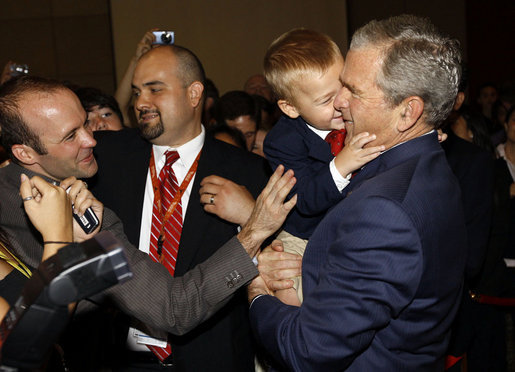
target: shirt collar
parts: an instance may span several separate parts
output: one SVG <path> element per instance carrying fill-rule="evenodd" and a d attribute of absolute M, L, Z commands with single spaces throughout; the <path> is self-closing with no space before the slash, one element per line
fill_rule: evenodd
<path fill-rule="evenodd" d="M 413 139 L 429 135 L 430 134 L 435 132 L 437 130 L 433 129 L 419 136 L 406 141 L 401 142 L 382 152 L 379 154 L 382 154 L 388 151 L 405 143 Z"/>
<path fill-rule="evenodd" d="M 332 131 L 330 130 L 324 130 L 318 129 L 314 127 L 305 121 L 304 121 L 307 127 L 317 135 L 324 140 L 325 140 L 326 136 Z"/>
<path fill-rule="evenodd" d="M 164 165 L 165 159 L 164 155 L 167 150 L 174 150 L 178 152 L 180 158 L 176 161 L 187 169 L 189 169 L 193 163 L 198 153 L 199 153 L 203 146 L 205 138 L 205 130 L 203 126 L 201 126 L 201 133 L 197 136 L 188 142 L 180 146 L 175 148 L 167 146 L 163 146 L 153 145 L 153 149 L 155 158 L 157 162 L 156 167 L 160 168 Z"/>

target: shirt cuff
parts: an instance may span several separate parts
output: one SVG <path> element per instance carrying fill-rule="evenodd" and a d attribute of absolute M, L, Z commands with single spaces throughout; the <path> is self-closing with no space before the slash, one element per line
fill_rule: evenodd
<path fill-rule="evenodd" d="M 346 177 L 342 176 L 338 170 L 337 169 L 335 163 L 335 159 L 334 159 L 330 162 L 329 166 L 331 175 L 336 186 L 340 193 L 350 182 L 350 178 L 351 180 L 352 173 L 347 175 Z"/>

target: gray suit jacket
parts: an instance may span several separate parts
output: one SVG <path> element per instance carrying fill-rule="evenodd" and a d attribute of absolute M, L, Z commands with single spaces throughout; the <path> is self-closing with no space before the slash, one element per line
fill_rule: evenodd
<path fill-rule="evenodd" d="M 206 261 L 187 272 L 184 276 L 175 278 L 169 275 L 163 266 L 152 261 L 149 256 L 141 252 L 129 243 L 123 231 L 122 223 L 112 211 L 105 208 L 102 229 L 110 231 L 124 243 L 126 255 L 135 277 L 127 282 L 113 287 L 105 292 L 103 298 L 110 300 L 124 312 L 152 327 L 158 328 L 174 334 L 183 334 L 194 328 L 222 307 L 235 291 L 249 282 L 258 272 L 248 255 L 235 237 L 231 239 Z M 0 169 L 0 224 L 8 234 L 15 254 L 26 264 L 37 268 L 41 260 L 43 248 L 41 235 L 34 229 L 25 213 L 19 193 L 20 178 L 21 172 L 32 178 L 36 174 L 15 164 Z"/>

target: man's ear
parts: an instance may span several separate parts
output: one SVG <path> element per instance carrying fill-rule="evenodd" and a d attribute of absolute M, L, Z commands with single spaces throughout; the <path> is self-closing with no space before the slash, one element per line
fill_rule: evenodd
<path fill-rule="evenodd" d="M 33 165 L 37 160 L 36 158 L 38 154 L 37 154 L 35 150 L 30 147 L 26 145 L 20 144 L 16 144 L 11 147 L 11 150 L 13 154 L 13 155 L 20 163 L 28 165 Z"/>
<path fill-rule="evenodd" d="M 204 87 L 202 83 L 198 81 L 194 81 L 188 88 L 188 92 L 191 103 L 193 107 L 197 107 L 200 103 Z"/>
<path fill-rule="evenodd" d="M 465 98 L 465 93 L 463 92 L 458 92 L 453 108 L 454 112 L 455 111 L 459 110 L 463 103 Z"/>
<path fill-rule="evenodd" d="M 401 113 L 400 111 L 401 119 L 397 126 L 398 132 L 403 132 L 413 127 L 421 117 L 423 113 L 424 107 L 424 102 L 421 97 L 415 96 L 410 96 L 402 101 L 401 105 Z"/>
<path fill-rule="evenodd" d="M 289 102 L 285 100 L 278 100 L 277 103 L 282 112 L 292 119 L 296 119 L 300 114 L 294 106 Z"/>

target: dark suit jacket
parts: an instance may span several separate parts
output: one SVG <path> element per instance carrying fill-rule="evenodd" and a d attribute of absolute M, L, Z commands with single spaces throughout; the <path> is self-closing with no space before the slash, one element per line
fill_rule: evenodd
<path fill-rule="evenodd" d="M 307 127 L 305 121 L 300 117 L 293 119 L 283 115 L 266 137 L 264 143 L 264 154 L 274 170 L 281 163 L 288 169 L 294 170 L 297 181 L 290 195 L 298 194 L 298 202 L 285 223 L 284 228 L 287 232 L 304 239 L 308 239 L 329 208 L 333 206 L 342 199 L 342 195 L 338 190 L 330 173 L 329 164 L 334 157 L 331 152 L 329 144 Z"/>
<path fill-rule="evenodd" d="M 200 181 L 206 176 L 214 174 L 230 179 L 236 183 L 245 186 L 256 198 L 266 183 L 265 162 L 259 157 L 222 142 L 216 140 L 206 135 L 188 206 L 181 236 L 175 276 L 181 276 L 196 265 L 204 261 L 216 252 L 218 248 L 237 233 L 237 226 L 205 212 L 199 201 Z M 143 197 L 151 150 L 151 144 L 140 137 L 137 130 L 124 130 L 120 132 L 106 132 L 95 135 L 98 142 L 94 152 L 100 168 L 91 189 L 105 205 L 113 209 L 123 222 L 125 231 L 130 241 L 137 246 L 139 242 Z M 240 371 L 253 369 L 253 352 L 252 339 L 248 321 L 248 313 L 245 290 L 241 290 L 230 303 L 226 305 L 210 319 L 185 336 L 170 336 L 174 355 L 174 362 L 179 370 L 199 371 L 203 370 Z"/>
<path fill-rule="evenodd" d="M 494 170 L 493 155 L 477 146 L 458 137 L 453 132 L 449 131 L 447 140 L 441 143 L 452 171 L 457 178 L 460 186 L 467 228 L 469 247 L 466 272 L 468 278 L 472 279 L 478 274 L 482 266 L 488 243 L 492 212 L 494 181 Z"/>
<path fill-rule="evenodd" d="M 515 297 L 515 282 L 513 279 L 514 268 L 508 269 L 503 258 L 515 258 L 515 198 L 510 198 L 510 186 L 514 182 L 510 173 L 505 159 L 500 158 L 495 161 L 495 176 L 494 209 L 491 233 L 488 249 L 477 287 L 478 293 L 496 296 Z"/>
<path fill-rule="evenodd" d="M 182 277 L 171 277 L 166 269 L 129 243 L 119 219 L 110 209 L 104 208 L 102 230 L 112 232 L 122 243 L 134 277 L 125 283 L 114 286 L 95 297 L 93 302 L 83 300 L 79 303 L 70 332 L 63 345 L 67 364 L 74 370 L 99 370 L 114 351 L 105 344 L 125 345 L 126 337 L 116 343 L 106 331 L 111 323 L 110 311 L 103 316 L 104 306 L 98 307 L 93 304 L 113 303 L 115 307 L 150 326 L 178 334 L 183 334 L 191 330 L 210 317 L 226 304 L 234 293 L 257 275 L 257 270 L 246 252 L 236 238 L 231 239 L 204 263 L 197 266 Z M 8 235 L 12 252 L 26 264 L 32 267 L 37 267 L 42 258 L 43 246 L 42 238 L 38 231 L 33 227 L 25 213 L 19 193 L 20 176 L 23 172 L 30 177 L 37 175 L 50 181 L 44 176 L 30 171 L 14 163 L 0 169 L 0 223 Z"/>
<path fill-rule="evenodd" d="M 453 131 L 449 129 L 447 140 L 442 143 L 449 164 L 459 183 L 460 187 L 467 229 L 468 245 L 465 287 L 461 305 L 453 326 L 452 335 L 449 347 L 448 354 L 455 356 L 461 356 L 466 352 L 474 337 L 477 314 L 468 294 L 470 289 L 475 289 L 479 278 L 479 273 L 482 268 L 488 244 L 492 211 L 493 189 L 493 156 L 487 151 L 455 135 Z"/>
<path fill-rule="evenodd" d="M 436 133 L 414 139 L 389 150 L 365 166 L 350 183 L 345 199 L 330 211 L 317 228 L 309 241 L 303 260 L 302 277 L 304 288 L 304 301 L 300 308 L 287 306 L 269 295 L 256 298 L 250 309 L 251 323 L 259 340 L 274 357 L 296 371 L 333 371 L 346 369 L 350 371 L 443 371 L 443 358 L 448 340 L 449 328 L 460 300 L 465 262 L 462 258 L 466 252 L 466 232 L 458 185 L 447 163 Z"/>

